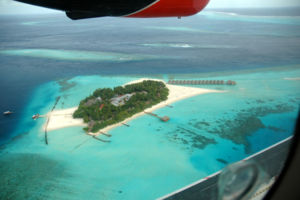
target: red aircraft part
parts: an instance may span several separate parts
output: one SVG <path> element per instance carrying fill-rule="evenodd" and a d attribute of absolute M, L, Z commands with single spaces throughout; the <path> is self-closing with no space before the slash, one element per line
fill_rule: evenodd
<path fill-rule="evenodd" d="M 195 14 L 202 10 L 208 4 L 209 0 L 158 0 L 153 3 L 142 9 L 126 16 L 127 17 L 147 18 L 154 17 L 172 17 L 176 16 L 178 17 L 194 15 Z"/>

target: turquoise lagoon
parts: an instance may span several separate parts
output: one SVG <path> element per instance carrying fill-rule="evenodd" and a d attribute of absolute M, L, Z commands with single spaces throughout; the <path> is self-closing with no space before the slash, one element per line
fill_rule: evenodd
<path fill-rule="evenodd" d="M 110 131 L 112 138 L 100 137 L 112 142 L 103 143 L 86 135 L 81 127 L 72 127 L 48 132 L 49 145 L 45 145 L 42 127 L 46 120 L 42 118 L 35 121 L 31 121 L 31 115 L 37 112 L 43 114 L 49 112 L 54 105 L 57 98 L 61 97 L 54 109 L 62 109 L 77 106 L 82 99 L 89 95 L 96 89 L 102 87 L 114 87 L 145 76 L 80 76 L 46 83 L 37 88 L 32 95 L 32 99 L 24 112 L 24 119 L 17 127 L 15 138 L 1 148 L 0 172 L 5 174 L 0 182 L 0 187 L 4 192 L 0 194 L 11 199 L 154 199 L 180 188 L 219 170 L 228 164 L 242 159 L 256 152 L 292 135 L 299 108 L 300 92 L 299 84 L 300 70 L 299 66 L 287 66 L 258 70 L 206 74 L 166 75 L 158 75 L 154 77 L 166 80 L 170 78 L 195 80 L 205 79 L 235 80 L 238 84 L 234 86 L 206 86 L 206 88 L 225 90 L 225 93 L 214 93 L 201 95 L 173 103 L 173 108 L 165 107 L 154 112 L 160 115 L 168 115 L 171 119 L 168 123 L 161 122 L 150 116 L 145 115 L 129 122 L 130 127 L 119 127 Z"/>

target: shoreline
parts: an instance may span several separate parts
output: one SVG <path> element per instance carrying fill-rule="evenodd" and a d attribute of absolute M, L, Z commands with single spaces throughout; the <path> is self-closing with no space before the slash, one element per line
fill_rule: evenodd
<path fill-rule="evenodd" d="M 165 83 L 169 91 L 168 99 L 155 105 L 151 107 L 146 109 L 142 112 L 137 113 L 130 117 L 122 121 L 115 124 L 110 125 L 100 130 L 96 133 L 90 133 L 92 132 L 87 133 L 88 135 L 95 136 L 101 135 L 103 132 L 106 133 L 112 129 L 124 125 L 121 123 L 126 123 L 130 121 L 146 114 L 145 112 L 152 112 L 156 110 L 178 101 L 195 96 L 208 93 L 222 93 L 226 91 L 224 91 L 209 89 L 198 88 L 192 87 L 182 86 L 167 84 L 165 81 L 157 79 L 142 78 L 137 80 L 129 82 L 123 85 L 124 86 L 130 84 L 138 83 L 147 80 L 161 81 Z M 60 110 L 55 110 L 50 112 L 45 115 L 49 118 L 49 122 L 47 128 L 44 123 L 43 130 L 51 131 L 63 128 L 77 126 L 87 126 L 87 124 L 83 122 L 83 119 L 73 119 L 72 115 L 78 107 L 74 107 L 66 109 Z"/>

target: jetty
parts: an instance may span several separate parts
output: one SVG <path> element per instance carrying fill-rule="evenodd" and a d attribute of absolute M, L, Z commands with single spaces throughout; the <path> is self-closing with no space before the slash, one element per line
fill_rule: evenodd
<path fill-rule="evenodd" d="M 130 127 L 130 125 L 125 123 L 120 123 L 125 126 Z"/>
<path fill-rule="evenodd" d="M 101 131 L 99 133 L 108 137 L 111 137 L 111 135 Z"/>
<path fill-rule="evenodd" d="M 165 122 L 169 121 L 171 119 L 167 116 L 161 117 L 156 114 L 152 113 L 153 112 L 148 112 L 144 111 L 144 113 L 158 118 L 162 121 Z"/>
<path fill-rule="evenodd" d="M 106 140 L 104 140 L 99 138 L 94 135 L 93 137 L 92 135 L 93 138 L 102 142 L 108 143 L 112 141 Z"/>
<path fill-rule="evenodd" d="M 44 132 L 45 132 L 44 137 L 46 146 L 47 144 L 48 146 L 48 137 L 47 132 L 48 132 L 47 128 L 50 120 L 50 118 L 48 118 L 46 124 Z"/>
<path fill-rule="evenodd" d="M 37 113 L 38 114 L 33 115 L 32 118 L 34 120 L 35 120 L 41 117 L 47 117 L 47 121 L 45 127 L 44 134 L 45 132 L 44 136 L 45 144 L 48 145 L 48 126 L 50 119 L 51 118 L 46 115 L 41 115 Z M 55 108 L 57 104 L 61 97 L 59 97 L 61 96 L 57 97 L 55 102 L 54 106 L 53 106 L 51 111 L 53 111 Z"/>
<path fill-rule="evenodd" d="M 230 80 L 226 81 L 222 80 L 170 80 L 169 79 L 168 84 L 179 85 L 230 85 L 232 86 L 237 84 L 236 81 Z"/>

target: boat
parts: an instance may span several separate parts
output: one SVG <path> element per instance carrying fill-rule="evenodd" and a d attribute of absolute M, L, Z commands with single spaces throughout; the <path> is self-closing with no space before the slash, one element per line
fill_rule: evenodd
<path fill-rule="evenodd" d="M 36 114 L 32 116 L 32 119 L 36 120 L 37 119 L 38 119 L 40 115 L 38 114 Z"/>
<path fill-rule="evenodd" d="M 5 115 L 9 115 L 13 113 L 14 112 L 8 111 L 6 111 L 2 114 Z"/>

